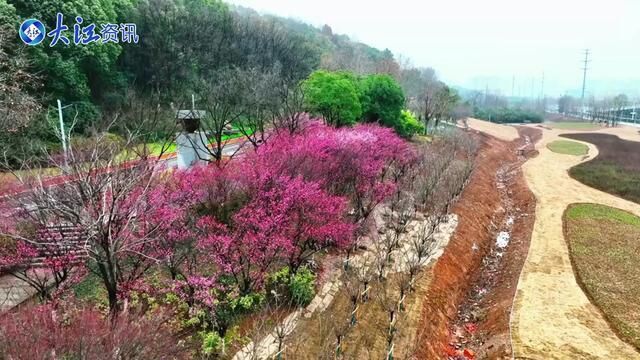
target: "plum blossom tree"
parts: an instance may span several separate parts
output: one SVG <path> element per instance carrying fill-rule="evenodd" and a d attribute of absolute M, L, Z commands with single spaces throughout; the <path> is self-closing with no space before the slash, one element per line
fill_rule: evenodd
<path fill-rule="evenodd" d="M 63 358 L 107 360 L 116 358 L 129 359 L 185 359 L 190 358 L 188 351 L 179 343 L 180 339 L 172 334 L 167 322 L 173 314 L 156 311 L 150 316 L 142 316 L 136 313 L 125 314 L 114 321 L 105 318 L 101 312 L 95 309 L 82 307 L 75 304 L 66 304 L 65 308 L 57 307 L 51 304 L 34 306 L 27 305 L 0 318 L 0 352 L 5 359 L 48 359 Z"/>
<path fill-rule="evenodd" d="M 231 274 L 243 295 L 262 287 L 265 276 L 278 263 L 287 263 L 294 272 L 301 266 L 315 253 L 330 246 L 341 248 L 349 247 L 352 236 L 353 227 L 344 216 L 346 205 L 344 199 L 327 194 L 316 183 L 305 182 L 300 178 L 293 178 L 265 173 L 256 178 L 255 191 L 249 202 L 234 215 L 229 224 L 222 224 L 210 217 L 205 217 L 198 221 L 204 235 L 200 240 L 199 246 L 218 267 L 221 272 Z"/>
<path fill-rule="evenodd" d="M 315 122 L 303 132 L 295 135 L 281 134 L 246 158 L 257 173 L 268 171 L 291 176 L 300 176 L 306 181 L 316 182 L 324 189 L 332 194 L 349 198 L 353 209 L 352 213 L 355 223 L 360 223 L 368 216 L 378 203 L 393 192 L 395 180 L 392 175 L 393 171 L 407 167 L 415 157 L 414 151 L 400 138 L 392 130 L 375 125 L 359 125 L 352 128 L 335 129 Z"/>
<path fill-rule="evenodd" d="M 144 274 L 162 259 L 166 258 L 166 250 L 157 243 L 162 233 L 164 237 L 174 224 L 173 219 L 162 217 L 168 214 L 166 202 L 155 198 L 159 195 L 155 190 L 163 181 L 154 161 L 144 159 L 124 164 L 117 163 L 118 155 L 124 150 L 120 147 L 105 146 L 98 138 L 90 151 L 70 154 L 68 166 L 59 166 L 64 175 L 55 181 L 50 181 L 40 176 L 22 179 L 24 187 L 30 190 L 20 196 L 12 199 L 10 207 L 19 211 L 12 211 L 11 220 L 37 230 L 29 232 L 10 231 L 4 234 L 1 228 L 0 233 L 28 246 L 37 247 L 42 243 L 39 231 L 53 227 L 71 228 L 80 233 L 81 243 L 72 244 L 62 239 L 58 249 L 81 248 L 86 253 L 81 264 L 73 257 L 62 257 L 56 252 L 48 251 L 42 254 L 46 263 L 54 264 L 56 272 L 67 271 L 69 267 L 85 265 L 101 279 L 108 295 L 109 306 L 113 314 L 117 314 L 122 296 L 142 279 Z"/>
<path fill-rule="evenodd" d="M 65 238 L 63 231 L 45 228 L 37 231 L 36 241 L 32 243 L 21 240 L 0 246 L 0 270 L 13 276 L 25 283 L 35 290 L 36 294 L 41 301 L 48 301 L 52 299 L 52 292 L 62 289 L 72 274 L 79 275 L 78 271 L 73 271 L 74 266 L 83 260 L 83 252 L 81 248 L 71 246 L 71 242 Z"/>

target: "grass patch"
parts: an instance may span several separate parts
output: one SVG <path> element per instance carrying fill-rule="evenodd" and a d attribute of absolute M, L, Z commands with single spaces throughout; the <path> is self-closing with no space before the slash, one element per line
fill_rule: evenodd
<path fill-rule="evenodd" d="M 606 206 L 597 204 L 581 204 L 579 205 L 571 206 L 566 213 L 566 217 L 571 220 L 583 220 L 587 219 L 602 220 L 612 220 L 624 224 L 640 227 L 640 218 L 630 213 Z"/>
<path fill-rule="evenodd" d="M 177 151 L 177 147 L 175 143 L 148 143 L 150 144 L 146 144 L 148 150 L 151 155 L 156 156 L 160 155 L 161 153 L 164 154 L 175 152 Z"/>
<path fill-rule="evenodd" d="M 569 130 L 595 130 L 601 127 L 596 124 L 588 122 L 551 122 L 546 124 L 551 127 L 556 129 Z"/>
<path fill-rule="evenodd" d="M 91 272 L 83 279 L 83 280 L 73 286 L 72 290 L 77 299 L 88 302 L 93 304 L 108 305 L 107 294 L 103 284 L 101 280 L 98 276 Z"/>
<path fill-rule="evenodd" d="M 634 202 L 640 203 L 640 173 L 630 171 L 616 164 L 608 162 L 596 162 L 590 161 L 573 167 L 569 171 L 570 176 L 587 185 L 605 192 L 613 194 Z"/>
<path fill-rule="evenodd" d="M 582 133 L 580 134 L 565 134 L 561 136 L 571 139 L 587 142 L 595 145 L 598 149 L 597 157 L 585 163 L 580 164 L 570 169 L 569 173 L 571 177 L 589 186 L 621 197 L 628 200 L 640 203 L 640 142 L 623 140 L 613 135 L 597 133 Z"/>
<path fill-rule="evenodd" d="M 552 151 L 556 153 L 579 156 L 582 155 L 586 155 L 588 152 L 588 146 L 584 145 L 584 144 L 573 141 L 563 140 L 557 140 L 547 144 L 547 148 Z"/>
<path fill-rule="evenodd" d="M 566 210 L 564 218 L 565 234 L 575 272 L 580 284 L 593 303 L 603 312 L 606 318 L 621 338 L 640 350 L 640 277 L 640 218 L 624 211 L 598 204 L 573 204 Z"/>

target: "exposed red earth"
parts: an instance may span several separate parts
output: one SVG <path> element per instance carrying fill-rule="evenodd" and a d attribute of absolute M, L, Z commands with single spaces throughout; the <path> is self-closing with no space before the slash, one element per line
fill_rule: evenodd
<path fill-rule="evenodd" d="M 488 358 L 492 359 L 511 358 L 509 319 L 513 300 L 520 272 L 527 253 L 535 212 L 535 199 L 525 183 L 520 166 L 528 157 L 537 155 L 532 145 L 542 136 L 539 129 L 519 127 L 520 138 L 511 142 L 504 141 L 484 134 L 477 135 L 482 141 L 483 145 L 478 155 L 476 168 L 468 186 L 453 210 L 459 217 L 459 225 L 443 255 L 433 268 L 433 279 L 424 303 L 422 324 L 419 336 L 417 357 L 421 359 L 451 358 L 456 359 Z M 505 229 L 510 233 L 509 245 L 503 249 L 497 249 L 496 236 Z"/>

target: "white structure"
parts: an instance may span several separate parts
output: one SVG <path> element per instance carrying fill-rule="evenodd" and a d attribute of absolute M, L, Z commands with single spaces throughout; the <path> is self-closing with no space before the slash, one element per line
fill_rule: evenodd
<path fill-rule="evenodd" d="M 207 149 L 208 140 L 204 132 L 197 131 L 193 133 L 183 132 L 178 134 L 176 138 L 177 152 L 177 163 L 179 169 L 186 169 L 199 164 L 204 163 L 210 158 L 210 154 Z"/>
<path fill-rule="evenodd" d="M 200 110 L 179 110 L 176 117 L 177 121 L 182 125 L 183 131 L 178 134 L 176 138 L 177 152 L 177 161 L 179 169 L 187 169 L 200 163 L 204 163 L 210 158 L 210 154 L 207 148 L 209 142 L 205 133 L 198 130 L 200 126 L 200 119 L 205 116 L 205 112 Z"/>

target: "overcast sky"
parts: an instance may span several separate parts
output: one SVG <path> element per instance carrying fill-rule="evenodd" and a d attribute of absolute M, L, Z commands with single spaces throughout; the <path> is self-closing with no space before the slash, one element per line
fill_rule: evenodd
<path fill-rule="evenodd" d="M 544 93 L 548 95 L 556 95 L 581 88 L 583 50 L 588 47 L 593 53 L 588 76 L 588 84 L 596 95 L 619 91 L 629 91 L 640 88 L 640 0 L 436 0 L 397 0 L 391 1 L 357 0 L 229 0 L 229 2 L 252 8 L 258 11 L 294 18 L 319 26 L 329 24 L 335 33 L 343 33 L 357 40 L 382 49 L 388 48 L 394 53 L 410 58 L 416 66 L 432 66 L 444 80 L 464 87 L 497 89 L 506 95 L 511 95 L 512 77 L 516 78 L 515 95 L 528 95 L 540 93 L 543 71 L 545 75 Z"/>

